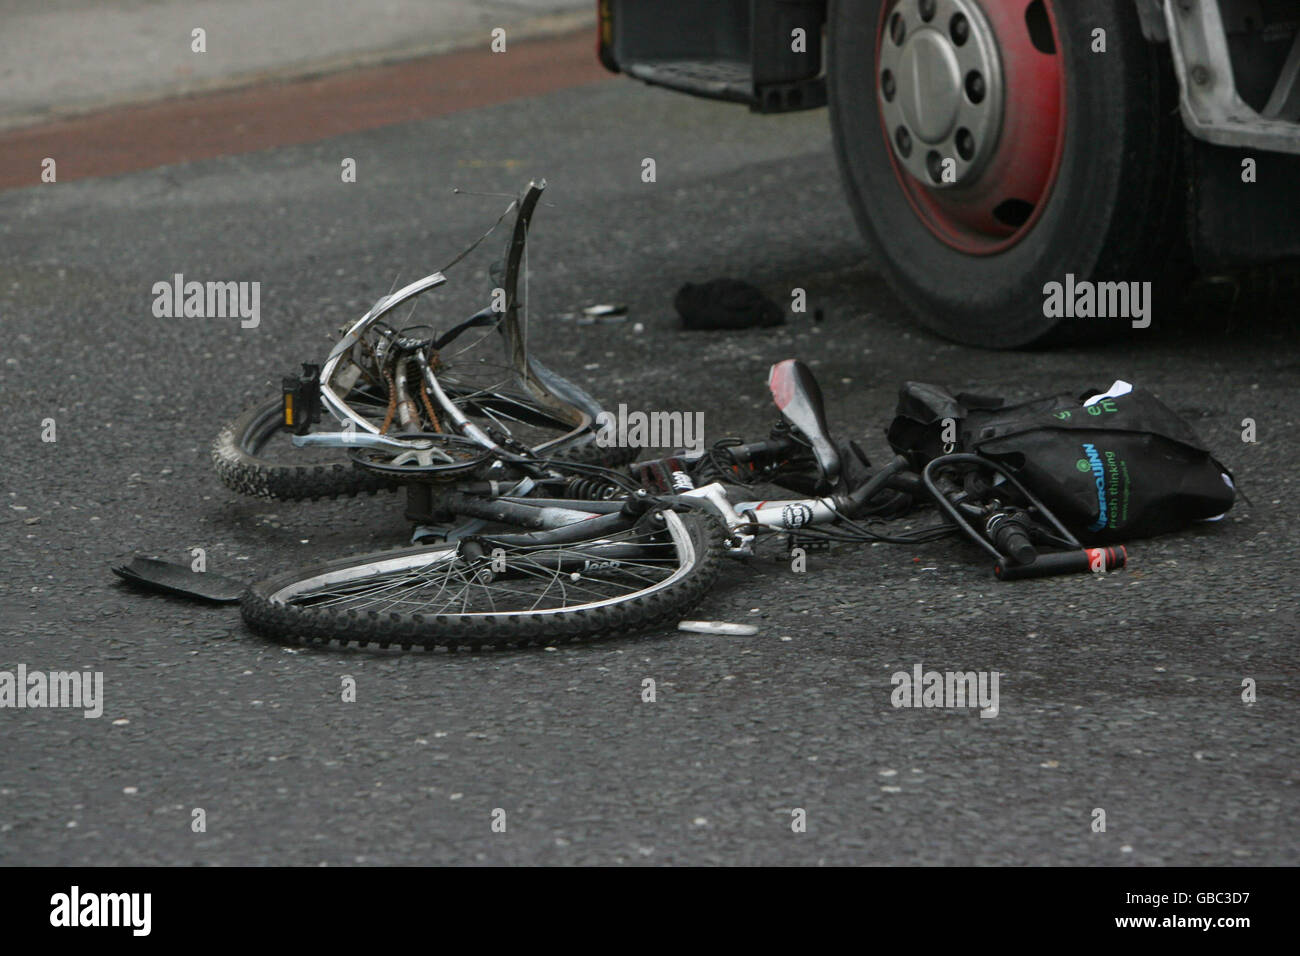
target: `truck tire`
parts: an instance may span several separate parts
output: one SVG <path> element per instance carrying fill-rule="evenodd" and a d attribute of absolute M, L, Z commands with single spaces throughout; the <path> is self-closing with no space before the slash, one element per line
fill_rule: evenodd
<path fill-rule="evenodd" d="M 1175 307 L 1186 259 L 1185 194 L 1181 157 L 1184 136 L 1177 112 L 1177 89 L 1166 50 L 1144 40 L 1134 0 L 830 0 L 828 84 L 836 152 L 849 201 L 877 268 L 924 325 L 947 338 L 979 347 L 1016 348 L 1115 336 L 1133 327 L 1135 316 L 1078 318 L 1059 299 L 1048 308 L 1049 283 L 1153 282 L 1154 312 Z"/>

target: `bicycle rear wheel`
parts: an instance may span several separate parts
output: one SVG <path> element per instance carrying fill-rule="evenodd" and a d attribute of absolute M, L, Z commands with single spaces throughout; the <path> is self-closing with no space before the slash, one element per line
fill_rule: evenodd
<path fill-rule="evenodd" d="M 723 529 L 708 516 L 665 511 L 647 516 L 622 530 L 562 543 L 547 542 L 547 535 L 485 535 L 454 546 L 403 549 L 349 558 L 274 577 L 251 587 L 242 600 L 243 619 L 257 632 L 286 641 L 412 647 L 491 647 L 562 643 L 614 632 L 627 633 L 672 621 L 699 600 L 716 581 Z"/>

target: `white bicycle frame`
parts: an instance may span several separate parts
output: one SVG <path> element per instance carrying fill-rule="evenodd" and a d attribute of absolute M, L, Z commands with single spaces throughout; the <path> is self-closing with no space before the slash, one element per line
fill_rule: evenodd
<path fill-rule="evenodd" d="M 704 499 L 723 521 L 734 541 L 728 548 L 734 555 L 752 555 L 755 536 L 749 529 L 758 526 L 787 531 L 795 531 L 813 525 L 830 523 L 842 517 L 833 498 L 781 499 L 732 503 L 728 498 L 724 484 L 716 482 L 682 493 L 682 497 Z"/>

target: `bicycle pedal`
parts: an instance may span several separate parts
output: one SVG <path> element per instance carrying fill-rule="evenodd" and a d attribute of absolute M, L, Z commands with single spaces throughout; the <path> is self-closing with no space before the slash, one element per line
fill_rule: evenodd
<path fill-rule="evenodd" d="M 313 423 L 320 421 L 321 413 L 319 387 L 320 366 L 303 362 L 303 374 L 296 376 L 287 376 L 282 379 L 282 425 L 300 436 L 308 434 Z"/>

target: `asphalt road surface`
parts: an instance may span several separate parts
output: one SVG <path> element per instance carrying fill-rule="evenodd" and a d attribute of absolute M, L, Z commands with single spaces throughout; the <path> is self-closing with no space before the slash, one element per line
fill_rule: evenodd
<path fill-rule="evenodd" d="M 57 709 L 0 711 L 0 862 L 11 864 L 785 863 L 790 864 L 1295 864 L 1296 848 L 1297 451 L 1300 363 L 1292 323 L 1204 309 L 1110 347 L 1009 355 L 956 347 L 919 331 L 867 264 L 838 183 L 824 111 L 772 119 L 611 80 L 317 142 L 0 193 L 0 437 L 1 669 L 103 671 L 104 716 Z M 322 558 L 401 545 L 409 532 L 397 496 L 301 505 L 239 500 L 212 473 L 207 448 L 222 423 L 277 390 L 280 377 L 328 348 L 326 335 L 391 288 L 442 266 L 498 216 L 505 199 L 468 193 L 518 192 L 531 176 L 550 181 L 530 245 L 533 349 L 605 401 L 642 409 L 705 411 L 708 434 L 762 437 L 775 418 L 764 384 L 770 363 L 797 355 L 821 377 L 834 429 L 880 458 L 898 387 L 908 378 L 1023 397 L 1130 381 L 1146 385 L 1190 419 L 1250 496 L 1221 523 L 1133 546 L 1127 572 L 999 585 L 979 552 L 958 542 L 846 549 L 813 557 L 802 575 L 773 555 L 726 569 L 694 617 L 757 624 L 752 638 L 661 632 L 554 650 L 455 654 L 285 648 L 247 632 L 235 611 L 133 592 L 109 574 L 109 563 L 134 552 L 181 560 L 203 547 L 210 570 L 250 579 Z M 810 309 L 777 329 L 731 333 L 681 332 L 670 303 L 679 284 L 724 275 L 753 280 L 782 302 L 804 287 Z M 892 707 L 891 674 L 923 668 L 1000 672 L 1000 713 Z M 261 282 L 261 321 L 154 318 L 152 285 L 173 277 Z M 460 270 L 423 317 L 464 315 L 487 294 L 485 269 Z M 630 306 L 624 324 L 578 326 L 561 315 L 607 300 Z M 357 159 L 357 183 L 341 183 L 341 158 Z M 357 702 L 341 701 L 342 676 L 356 678 Z M 657 183 L 641 181 L 643 158 L 656 159 Z M 1257 422 L 1258 443 L 1242 442 L 1242 419 Z M 641 702 L 643 679 L 657 681 L 657 702 Z M 1257 702 L 1242 702 L 1244 679 L 1256 681 Z M 792 829 L 793 809 L 806 810 L 806 833 Z"/>

